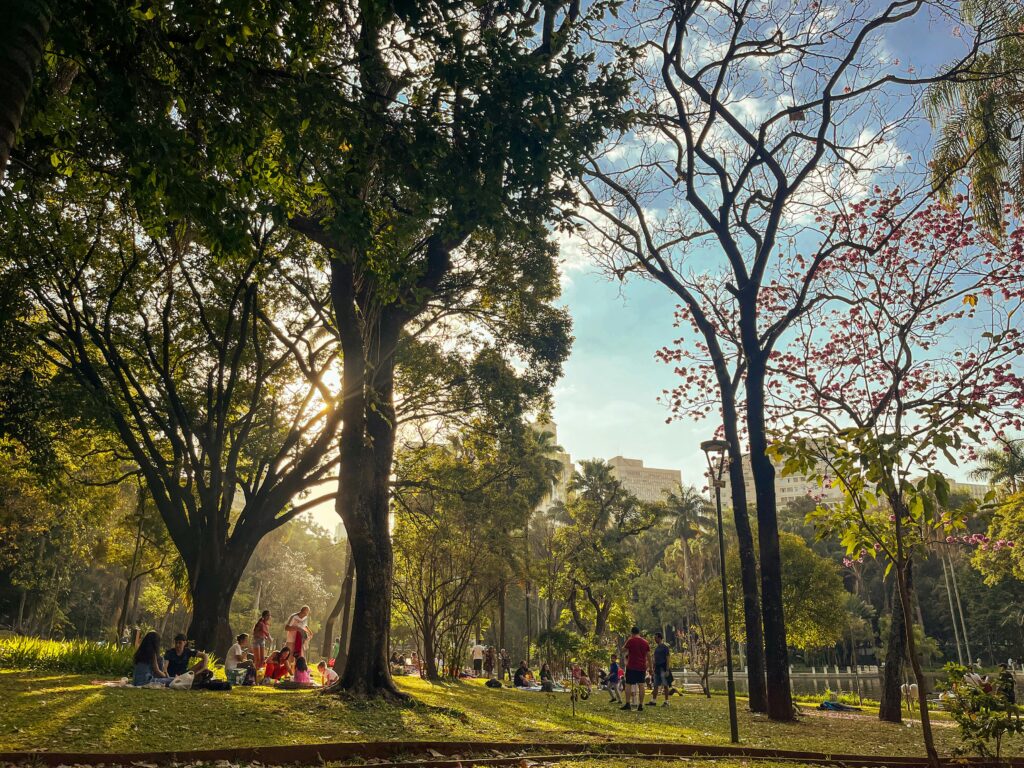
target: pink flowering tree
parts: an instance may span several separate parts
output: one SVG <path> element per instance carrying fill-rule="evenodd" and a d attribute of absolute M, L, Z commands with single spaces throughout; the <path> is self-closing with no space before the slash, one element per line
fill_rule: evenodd
<path fill-rule="evenodd" d="M 1024 388 L 1021 368 L 1024 340 L 1019 329 L 1024 293 L 1024 230 L 1011 230 L 1005 242 L 998 243 L 976 228 L 968 211 L 932 203 L 908 216 L 899 192 L 884 195 L 876 188 L 874 196 L 853 204 L 847 213 L 823 215 L 833 227 L 861 246 L 837 251 L 821 269 L 822 293 L 830 298 L 796 323 L 793 338 L 770 362 L 775 378 L 772 411 L 780 432 L 772 450 L 787 472 L 805 474 L 842 491 L 842 502 L 818 508 L 811 516 L 823 532 L 836 534 L 846 547 L 848 561 L 881 557 L 895 578 L 903 637 L 917 683 L 925 742 L 930 757 L 934 757 L 923 672 L 912 631 L 913 584 L 912 561 L 930 539 L 966 537 L 964 519 L 945 510 L 950 485 L 937 464 L 971 457 L 987 436 L 1021 428 Z"/>
<path fill-rule="evenodd" d="M 937 80 L 956 80 L 973 72 L 973 60 L 989 43 L 982 32 L 963 38 L 956 62 L 918 72 L 912 63 L 879 55 L 887 35 L 930 35 L 948 23 L 946 2 L 823 3 L 818 0 L 772 0 L 732 3 L 697 0 L 666 4 L 622 4 L 595 35 L 620 61 L 629 63 L 632 79 L 626 105 L 633 128 L 588 157 L 578 175 L 583 201 L 573 213 L 586 234 L 587 251 L 616 279 L 639 278 L 658 282 L 677 299 L 705 353 L 708 386 L 697 393 L 700 403 L 717 399 L 723 422 L 722 436 L 730 445 L 730 476 L 744 596 L 744 623 L 747 631 L 749 704 L 774 720 L 794 719 L 790 687 L 774 465 L 768 455 L 769 362 L 796 320 L 814 305 L 817 270 L 838 242 L 827 227 L 810 227 L 807 214 L 824 205 L 839 211 L 874 179 L 902 172 L 906 162 L 900 139 L 916 119 L 915 94 Z M 747 451 L 757 523 L 756 564 L 743 481 L 740 427 Z M 802 249 L 806 256 L 789 275 L 779 272 L 779 254 Z"/>

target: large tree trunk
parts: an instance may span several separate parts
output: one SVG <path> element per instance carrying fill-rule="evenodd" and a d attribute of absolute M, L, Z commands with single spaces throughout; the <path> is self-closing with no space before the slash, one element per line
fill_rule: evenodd
<path fill-rule="evenodd" d="M 339 488 L 336 507 L 346 529 L 357 574 L 352 624 L 360 629 L 352 635 L 345 670 L 334 690 L 363 697 L 406 698 L 396 687 L 390 673 L 388 646 L 392 599 L 393 553 L 389 527 L 390 484 L 395 438 L 394 383 L 394 355 L 401 324 L 398 318 L 385 310 L 373 329 L 362 330 L 360 317 L 353 311 L 354 279 L 351 267 L 335 259 L 332 263 L 332 300 L 337 314 L 344 352 L 342 399 L 343 424 L 340 441 Z"/>
<path fill-rule="evenodd" d="M 747 404 L 747 419 L 751 465 L 756 497 L 760 562 L 762 614 L 765 648 L 765 663 L 769 718 L 778 721 L 792 721 L 795 715 L 790 687 L 788 653 L 782 597 L 782 575 L 775 495 L 775 470 L 766 453 L 767 443 L 764 410 L 765 369 L 763 358 L 752 356 L 748 350 L 748 372 L 746 382 Z"/>
<path fill-rule="evenodd" d="M 234 639 L 229 620 L 231 604 L 243 571 L 251 552 L 223 551 L 215 552 L 211 549 L 206 556 L 201 556 L 196 567 L 190 571 L 189 578 L 193 609 L 187 636 L 196 643 L 197 649 L 211 652 L 223 660 Z"/>
<path fill-rule="evenodd" d="M 902 723 L 902 700 L 903 668 L 906 650 L 903 612 L 899 597 L 899 585 L 894 582 L 892 587 L 891 618 L 886 646 L 885 661 L 882 674 L 882 689 L 880 698 L 879 719 L 887 722 Z M 908 562 L 908 574 L 910 566 Z"/>
<path fill-rule="evenodd" d="M 28 590 L 24 587 L 19 588 L 19 600 L 16 624 L 15 625 L 15 632 L 18 634 L 24 634 L 25 611 L 27 600 Z"/>
<path fill-rule="evenodd" d="M 424 624 L 422 636 L 422 643 L 423 649 L 421 663 L 424 668 L 426 678 L 435 682 L 440 679 L 439 671 L 437 667 L 436 649 L 435 624 L 431 621 L 427 612 L 428 608 L 424 605 Z"/>
<path fill-rule="evenodd" d="M 343 690 L 359 695 L 400 695 L 391 678 L 387 650 L 391 610 L 392 576 L 393 557 L 385 504 L 382 519 L 372 520 L 369 514 L 375 505 L 366 504 L 358 515 L 362 522 L 345 521 L 350 531 L 356 571 L 358 575 L 355 586 L 355 602 L 352 622 L 361 629 L 351 637 L 345 670 L 339 685 Z M 388 479 L 386 475 L 376 481 L 376 496 L 387 495 Z"/>
<path fill-rule="evenodd" d="M 765 650 L 758 580 L 758 572 L 753 535 L 751 530 L 736 415 L 736 404 L 731 392 L 723 398 L 723 423 L 726 440 L 730 443 L 729 469 L 734 521 L 736 526 L 743 602 L 744 623 L 747 642 L 747 672 L 749 697 L 748 702 L 751 711 L 764 713 L 768 711 L 765 665 Z"/>
<path fill-rule="evenodd" d="M 5 0 L 0 6 L 0 84 L 0 182 L 4 176 L 31 89 L 35 73 L 40 64 L 48 36 L 53 6 L 49 0 Z"/>

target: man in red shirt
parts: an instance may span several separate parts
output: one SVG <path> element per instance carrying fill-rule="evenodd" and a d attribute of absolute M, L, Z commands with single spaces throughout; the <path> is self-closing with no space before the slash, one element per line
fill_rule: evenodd
<path fill-rule="evenodd" d="M 627 695 L 626 702 L 620 709 L 630 710 L 633 699 L 637 698 L 637 712 L 643 711 L 643 704 L 647 672 L 651 668 L 650 657 L 650 645 L 640 634 L 640 629 L 634 625 L 631 630 L 631 637 L 623 644 L 622 653 L 625 659 L 625 679 Z"/>

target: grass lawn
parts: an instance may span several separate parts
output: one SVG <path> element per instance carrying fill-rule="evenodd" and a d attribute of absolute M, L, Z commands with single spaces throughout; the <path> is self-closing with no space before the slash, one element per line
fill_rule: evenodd
<path fill-rule="evenodd" d="M 600 691 L 579 706 L 574 718 L 568 696 L 489 689 L 477 681 L 436 685 L 418 679 L 399 678 L 399 686 L 415 698 L 412 706 L 347 703 L 309 691 L 280 691 L 264 687 L 236 688 L 229 692 L 116 689 L 93 686 L 87 676 L 0 671 L 0 750 L 97 751 L 137 751 L 383 740 L 449 740 L 601 742 L 612 741 L 660 741 L 705 744 L 728 744 L 727 703 L 725 697 L 674 696 L 669 708 L 646 709 L 643 713 L 619 711 Z M 839 753 L 903 755 L 922 754 L 919 724 L 899 726 L 880 723 L 870 709 L 861 714 L 821 712 L 802 704 L 804 715 L 794 724 L 776 724 L 747 712 L 740 701 L 740 733 L 742 745 Z M 940 716 L 934 728 L 941 753 L 948 754 L 957 742 L 956 726 Z M 1021 754 L 1021 744 L 1012 742 L 1005 746 L 1010 754 Z"/>

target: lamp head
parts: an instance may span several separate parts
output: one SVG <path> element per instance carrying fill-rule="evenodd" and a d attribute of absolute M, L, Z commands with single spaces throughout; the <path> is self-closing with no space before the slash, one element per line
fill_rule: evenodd
<path fill-rule="evenodd" d="M 724 454 L 729 450 L 730 444 L 724 440 L 713 439 L 711 440 L 704 441 L 700 444 L 701 450 L 710 456 L 714 454 Z"/>

